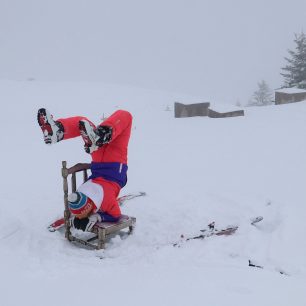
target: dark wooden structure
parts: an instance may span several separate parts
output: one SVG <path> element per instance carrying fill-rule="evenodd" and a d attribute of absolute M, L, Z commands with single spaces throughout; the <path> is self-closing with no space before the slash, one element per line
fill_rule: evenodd
<path fill-rule="evenodd" d="M 288 88 L 286 89 L 282 89 L 275 91 L 275 104 L 277 105 L 291 103 L 300 102 L 304 100 L 306 100 L 306 90 L 296 89 L 292 88 Z"/>
<path fill-rule="evenodd" d="M 219 112 L 209 109 L 208 117 L 213 118 L 224 118 L 231 117 L 244 116 L 244 110 L 240 110 L 228 112 Z"/>
<path fill-rule="evenodd" d="M 187 105 L 177 102 L 175 102 L 175 106 L 174 108 L 175 114 L 175 118 L 182 118 L 198 116 L 208 116 L 208 109 L 210 105 L 210 102 L 191 104 Z"/>
<path fill-rule="evenodd" d="M 83 182 L 87 181 L 88 177 L 87 171 L 90 167 L 90 164 L 84 163 L 79 163 L 74 166 L 70 168 L 67 168 L 67 162 L 63 160 L 62 165 L 62 172 L 63 182 L 64 198 L 65 212 L 64 210 L 65 228 L 65 236 L 69 241 L 78 243 L 94 249 L 101 249 L 105 248 L 105 242 L 109 235 L 118 233 L 120 231 L 127 228 L 129 234 L 132 233 L 136 223 L 136 218 L 124 215 L 123 214 L 118 222 L 102 222 L 96 223 L 92 230 L 92 237 L 83 239 L 78 237 L 74 236 L 71 231 L 70 221 L 71 214 L 68 205 L 68 195 L 69 191 L 68 182 L 68 176 L 72 175 L 71 176 L 71 192 L 75 192 L 77 188 L 76 175 L 79 171 L 83 173 Z"/>
<path fill-rule="evenodd" d="M 219 112 L 215 111 L 210 108 L 210 103 L 208 102 L 201 103 L 191 104 L 186 105 L 178 102 L 175 102 L 175 108 L 174 106 L 175 114 L 175 118 L 182 118 L 198 116 L 207 116 L 211 118 L 224 118 L 229 117 L 244 116 L 244 111 L 242 110 L 227 112 Z"/>

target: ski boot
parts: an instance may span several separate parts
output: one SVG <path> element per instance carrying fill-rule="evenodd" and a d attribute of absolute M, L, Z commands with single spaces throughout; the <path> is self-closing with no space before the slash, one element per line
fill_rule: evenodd
<path fill-rule="evenodd" d="M 44 108 L 42 108 L 38 110 L 37 118 L 38 122 L 39 125 L 42 130 L 44 136 L 44 140 L 46 144 L 52 144 L 58 142 L 62 140 L 64 136 L 64 128 L 62 124 L 60 122 L 53 120 L 53 116 L 49 113 L 49 111 Z"/>
<path fill-rule="evenodd" d="M 97 150 L 105 144 L 109 143 L 111 141 L 112 133 L 112 127 L 106 126 L 100 126 L 97 128 L 90 122 L 86 120 L 81 120 L 80 119 L 79 124 L 80 133 L 85 143 L 84 147 L 85 151 L 85 152 L 90 154 Z"/>

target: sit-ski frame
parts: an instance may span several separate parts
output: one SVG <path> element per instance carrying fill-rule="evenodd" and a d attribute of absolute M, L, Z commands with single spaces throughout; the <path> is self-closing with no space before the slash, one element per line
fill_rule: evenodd
<path fill-rule="evenodd" d="M 68 195 L 69 191 L 68 184 L 68 176 L 71 175 L 71 192 L 75 192 L 77 187 L 76 178 L 76 172 L 83 172 L 83 181 L 86 182 L 88 178 L 87 170 L 91 168 L 89 163 L 79 163 L 73 166 L 74 167 L 67 168 L 67 162 L 63 160 L 62 165 L 62 172 L 63 182 L 64 198 L 65 212 L 64 210 L 65 228 L 65 238 L 72 242 L 76 242 L 94 249 L 101 249 L 105 248 L 105 242 L 108 235 L 112 234 L 117 233 L 121 230 L 127 228 L 129 229 L 129 235 L 133 230 L 136 222 L 136 218 L 123 215 L 118 222 L 100 222 L 96 224 L 93 228 L 91 232 L 95 234 L 92 238 L 86 240 L 73 236 L 71 232 L 71 228 L 69 220 L 71 215 L 68 205 Z M 93 243 L 96 239 L 97 243 Z"/>

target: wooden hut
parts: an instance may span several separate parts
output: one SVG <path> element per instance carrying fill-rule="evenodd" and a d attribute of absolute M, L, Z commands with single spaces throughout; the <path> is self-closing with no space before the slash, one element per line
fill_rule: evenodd
<path fill-rule="evenodd" d="M 275 104 L 277 105 L 291 103 L 299 102 L 305 100 L 306 100 L 306 90 L 297 88 L 281 88 L 283 89 L 276 90 L 275 93 Z"/>

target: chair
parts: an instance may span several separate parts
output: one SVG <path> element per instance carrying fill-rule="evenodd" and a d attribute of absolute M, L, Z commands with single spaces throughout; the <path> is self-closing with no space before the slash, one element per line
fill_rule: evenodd
<path fill-rule="evenodd" d="M 79 163 L 67 169 L 67 162 L 63 160 L 62 165 L 63 188 L 64 192 L 64 202 L 65 208 L 64 212 L 65 226 L 65 237 L 68 241 L 73 242 L 87 246 L 87 247 L 99 250 L 100 249 L 104 249 L 107 238 L 111 235 L 118 234 L 122 230 L 127 228 L 130 235 L 133 231 L 136 223 L 136 218 L 125 215 L 122 215 L 118 222 L 100 222 L 96 223 L 91 232 L 92 232 L 93 236 L 89 238 L 81 238 L 77 237 L 72 234 L 69 220 L 71 215 L 68 205 L 68 196 L 69 190 L 68 177 L 71 176 L 71 192 L 75 192 L 77 188 L 77 173 L 82 172 L 83 174 L 83 182 L 86 182 L 88 179 L 88 175 L 87 170 L 91 168 L 89 163 Z"/>

